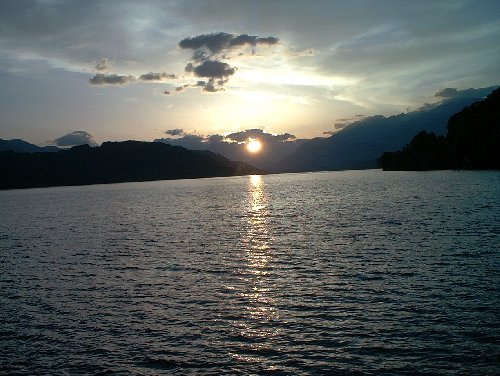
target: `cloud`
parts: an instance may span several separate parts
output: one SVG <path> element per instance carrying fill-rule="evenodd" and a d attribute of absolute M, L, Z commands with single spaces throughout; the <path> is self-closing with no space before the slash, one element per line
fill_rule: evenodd
<path fill-rule="evenodd" d="M 203 87 L 202 92 L 215 93 L 215 92 L 224 91 L 223 85 L 227 82 L 228 78 L 236 73 L 236 68 L 232 67 L 228 64 L 217 60 L 207 60 L 197 66 L 192 63 L 188 63 L 185 68 L 185 72 L 192 72 L 194 76 L 198 77 L 209 78 L 208 82 L 204 81 L 199 81 L 195 84 L 185 84 L 176 88 L 175 91 L 180 92 L 189 87 Z M 219 81 L 215 79 L 219 77 Z"/>
<path fill-rule="evenodd" d="M 213 93 L 215 92 L 224 91 L 224 89 L 222 86 L 225 81 L 221 80 L 216 82 L 215 81 L 214 79 L 210 79 L 203 87 L 203 92 Z"/>
<path fill-rule="evenodd" d="M 446 88 L 439 91 L 434 94 L 435 97 L 448 98 L 454 97 L 457 95 L 458 91 L 456 88 Z"/>
<path fill-rule="evenodd" d="M 123 85 L 135 81 L 135 78 L 132 76 L 124 76 L 113 74 L 109 75 L 101 74 L 96 74 L 95 76 L 89 79 L 89 83 L 93 85 Z"/>
<path fill-rule="evenodd" d="M 238 47 L 247 45 L 254 46 L 259 44 L 264 45 L 274 45 L 278 43 L 279 39 L 274 37 L 260 38 L 256 36 L 251 36 L 246 34 L 242 34 L 235 37 L 229 42 L 229 47 Z"/>
<path fill-rule="evenodd" d="M 172 136 L 181 136 L 185 135 L 185 133 L 183 129 L 177 128 L 175 129 L 171 129 L 164 132 L 166 134 Z"/>
<path fill-rule="evenodd" d="M 232 34 L 222 32 L 218 32 L 220 33 L 204 34 L 193 37 L 189 37 L 184 39 L 179 42 L 179 46 L 183 49 L 192 49 L 196 50 L 204 47 L 211 51 L 212 53 L 216 53 L 228 47 L 230 42 L 234 37 Z"/>
<path fill-rule="evenodd" d="M 193 37 L 189 37 L 184 39 L 179 42 L 179 46 L 183 49 L 190 49 L 197 50 L 203 48 L 208 49 L 211 53 L 215 54 L 227 49 L 236 48 L 248 45 L 252 46 L 261 45 L 265 45 L 270 46 L 278 43 L 279 39 L 271 36 L 263 38 L 246 34 L 235 35 L 223 32 L 216 32 L 218 33 L 204 34 Z"/>
<path fill-rule="evenodd" d="M 447 99 L 456 98 L 479 98 L 487 96 L 490 92 L 499 86 L 490 86 L 492 87 L 480 88 L 478 89 L 470 88 L 462 90 L 458 90 L 457 88 L 447 88 L 437 91 L 434 95 L 435 97 Z"/>
<path fill-rule="evenodd" d="M 223 85 L 228 81 L 223 79 L 217 80 L 213 77 L 206 81 L 201 81 L 203 80 L 198 81 L 194 84 L 186 84 L 176 87 L 174 91 L 178 93 L 183 91 L 188 88 L 196 88 L 201 87 L 203 92 L 213 93 L 215 92 L 224 91 Z"/>
<path fill-rule="evenodd" d="M 89 133 L 85 131 L 75 131 L 70 133 L 56 139 L 50 142 L 58 146 L 73 146 L 87 144 L 90 146 L 96 146 L 98 145 L 93 136 Z"/>
<path fill-rule="evenodd" d="M 220 60 L 227 60 L 232 57 L 225 51 L 251 46 L 254 47 L 258 45 L 272 46 L 279 43 L 279 39 L 271 36 L 265 38 L 246 34 L 233 34 L 222 32 L 203 34 L 182 39 L 179 43 L 180 48 L 194 50 L 191 60 L 185 67 L 185 72 L 192 73 L 197 77 L 209 78 L 209 81 L 201 84 L 200 80 L 197 84 L 189 84 L 180 86 L 176 88 L 176 92 L 180 92 L 189 87 L 203 87 L 202 92 L 214 93 L 224 90 L 224 85 L 229 77 L 235 74 L 236 68 Z M 216 82 L 215 78 L 222 79 Z M 251 54 L 255 54 L 254 49 Z"/>
<path fill-rule="evenodd" d="M 174 74 L 168 74 L 164 72 L 160 73 L 155 73 L 151 72 L 146 74 L 142 74 L 138 79 L 144 81 L 161 81 L 165 79 L 175 79 L 178 77 Z"/>
<path fill-rule="evenodd" d="M 199 65 L 194 67 L 193 72 L 195 76 L 200 77 L 210 77 L 221 78 L 230 76 L 235 73 L 236 69 L 232 67 L 228 64 L 215 60 L 208 60 Z"/>
<path fill-rule="evenodd" d="M 212 134 L 214 135 L 209 135 L 206 139 L 207 142 L 210 143 L 223 142 L 224 138 L 224 136 L 216 134 Z"/>
<path fill-rule="evenodd" d="M 249 129 L 243 131 L 232 133 L 225 136 L 226 139 L 236 142 L 245 142 L 250 138 L 277 142 L 281 142 L 290 141 L 296 139 L 294 135 L 287 133 L 280 134 L 276 134 L 268 133 L 260 129 Z"/>

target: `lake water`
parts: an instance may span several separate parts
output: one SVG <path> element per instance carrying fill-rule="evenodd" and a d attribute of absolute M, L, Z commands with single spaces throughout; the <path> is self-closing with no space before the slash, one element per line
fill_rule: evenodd
<path fill-rule="evenodd" d="M 292 174 L 5 191 L 0 193 L 0 374 L 36 375 L 279 374 L 491 375 L 500 373 L 500 173 L 452 171 L 430 172 L 385 172 L 375 170 L 301 174 Z"/>

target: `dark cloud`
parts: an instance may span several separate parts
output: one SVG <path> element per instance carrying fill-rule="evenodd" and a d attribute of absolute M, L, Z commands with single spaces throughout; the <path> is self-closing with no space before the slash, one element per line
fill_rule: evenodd
<path fill-rule="evenodd" d="M 180 86 L 175 89 L 176 92 L 180 92 L 189 87 L 203 87 L 202 92 L 209 93 L 224 91 L 223 85 L 227 82 L 229 76 L 233 75 L 235 73 L 236 69 L 228 64 L 217 60 L 207 60 L 196 66 L 192 63 L 188 63 L 185 68 L 185 72 L 191 72 L 196 76 L 209 78 L 208 82 L 204 81 L 199 81 L 195 84 L 187 84 Z M 219 81 L 215 79 L 219 77 Z"/>
<path fill-rule="evenodd" d="M 230 41 L 229 46 L 232 47 L 238 47 L 248 45 L 252 46 L 263 45 L 274 45 L 279 42 L 279 38 L 272 37 L 260 38 L 256 36 L 251 36 L 246 34 L 242 34 L 235 37 Z"/>
<path fill-rule="evenodd" d="M 251 138 L 255 139 L 259 139 L 262 141 L 269 141 L 280 142 L 291 141 L 297 138 L 293 135 L 288 133 L 279 134 L 275 135 L 270 133 L 265 132 L 260 129 L 250 129 L 248 130 L 242 131 L 229 134 L 224 138 L 237 142 L 244 142 Z"/>
<path fill-rule="evenodd" d="M 164 132 L 166 134 L 172 136 L 181 136 L 185 135 L 185 133 L 183 129 L 177 128 L 175 129 L 171 129 Z"/>
<path fill-rule="evenodd" d="M 200 77 L 221 78 L 230 76 L 235 73 L 235 68 L 231 67 L 229 64 L 225 63 L 215 60 L 208 60 L 199 65 L 194 67 L 193 72 L 196 76 Z"/>
<path fill-rule="evenodd" d="M 245 34 L 236 35 L 223 32 L 217 32 L 219 33 L 204 34 L 193 37 L 186 38 L 180 41 L 179 46 L 184 49 L 190 49 L 197 50 L 202 48 L 206 48 L 213 54 L 218 53 L 226 49 L 242 47 L 246 45 L 254 46 L 259 45 L 274 45 L 278 43 L 279 39 L 271 36 L 262 38 Z"/>
<path fill-rule="evenodd" d="M 223 142 L 224 138 L 224 136 L 216 134 L 212 135 L 209 135 L 206 139 L 207 142 L 210 143 Z"/>
<path fill-rule="evenodd" d="M 457 95 L 458 91 L 456 88 L 446 88 L 439 91 L 434 94 L 435 97 L 448 98 L 454 97 Z"/>
<path fill-rule="evenodd" d="M 291 141 L 297 138 L 296 137 L 296 136 L 292 134 L 288 133 L 284 133 L 282 134 L 278 134 L 273 136 L 275 139 L 283 142 L 287 141 Z"/>
<path fill-rule="evenodd" d="M 168 79 L 175 79 L 178 77 L 176 75 L 163 72 L 161 73 L 155 73 L 151 72 L 142 75 L 138 77 L 138 79 L 132 76 L 127 76 L 112 74 L 107 75 L 100 73 L 89 79 L 89 83 L 93 85 L 122 85 L 134 82 L 138 80 L 148 82 L 158 81 L 162 81 Z"/>
<path fill-rule="evenodd" d="M 87 144 L 91 146 L 96 146 L 98 145 L 92 135 L 85 131 L 75 131 L 70 133 L 56 139 L 51 142 L 58 146 L 73 146 Z"/>
<path fill-rule="evenodd" d="M 178 77 L 174 74 L 168 74 L 164 72 L 160 73 L 156 73 L 150 72 L 151 73 L 144 74 L 139 77 L 139 80 L 148 81 L 161 81 L 165 79 L 174 79 Z"/>
<path fill-rule="evenodd" d="M 264 136 L 264 131 L 260 129 L 250 129 L 248 130 L 232 133 L 226 136 L 227 139 L 237 142 L 243 142 L 249 139 L 250 138 L 260 138 Z"/>
<path fill-rule="evenodd" d="M 275 45 L 279 43 L 279 38 L 278 38 L 270 36 L 269 37 L 261 38 L 257 38 L 257 44 L 262 45 Z"/>
<path fill-rule="evenodd" d="M 165 95 L 169 95 L 172 93 L 170 91 L 166 90 L 162 93 Z"/>
<path fill-rule="evenodd" d="M 206 149 L 205 144 L 205 138 L 197 135 L 184 133 L 183 137 L 176 137 L 174 138 L 170 137 L 158 139 L 154 140 L 154 142 L 161 142 L 169 144 L 175 146 L 181 146 L 193 150 L 201 150 Z"/>
<path fill-rule="evenodd" d="M 419 107 L 417 111 L 426 111 L 434 108 L 438 105 L 435 103 L 424 103 L 423 105 Z"/>
<path fill-rule="evenodd" d="M 231 34 L 226 33 L 222 32 L 218 32 L 220 33 L 204 34 L 193 37 L 189 37 L 184 39 L 179 42 L 179 46 L 184 49 L 192 49 L 196 50 L 205 47 L 213 53 L 217 53 L 228 47 L 230 42 L 235 37 Z"/>
<path fill-rule="evenodd" d="M 122 76 L 114 74 L 109 75 L 101 74 L 96 74 L 95 76 L 89 79 L 89 83 L 93 85 L 122 85 L 135 81 L 135 78 L 132 76 Z"/>
<path fill-rule="evenodd" d="M 193 84 L 185 84 L 180 86 L 175 89 L 175 92 L 181 92 L 188 88 L 195 88 L 199 87 L 202 88 L 202 92 L 209 92 L 213 93 L 214 92 L 222 91 L 225 89 L 221 86 L 228 80 L 217 80 L 216 82 L 215 78 L 211 78 L 207 81 L 197 81 L 197 83 Z"/>
<path fill-rule="evenodd" d="M 224 83 L 228 81 L 226 80 L 217 80 L 217 81 L 213 78 L 211 78 L 208 82 L 200 81 L 198 82 L 198 86 L 202 86 L 203 88 L 203 92 L 207 92 L 212 93 L 222 91 L 226 90 L 223 87 Z"/>
<path fill-rule="evenodd" d="M 490 92 L 499 86 L 492 86 L 488 87 L 475 89 L 473 88 L 463 89 L 465 90 L 459 90 L 455 88 L 446 88 L 435 93 L 435 97 L 446 99 L 457 98 L 483 98 L 487 96 Z"/>

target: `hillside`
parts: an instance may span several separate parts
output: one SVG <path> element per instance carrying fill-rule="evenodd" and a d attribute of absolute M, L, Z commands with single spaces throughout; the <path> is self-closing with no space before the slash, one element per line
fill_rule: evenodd
<path fill-rule="evenodd" d="M 24 153 L 45 152 L 56 152 L 62 150 L 55 146 L 48 146 L 42 147 L 32 144 L 20 139 L 16 139 L 6 140 L 0 139 L 0 151 L 12 151 Z"/>
<path fill-rule="evenodd" d="M 494 88 L 485 88 L 483 89 L 469 89 L 466 96 L 447 99 L 434 107 L 388 117 L 380 116 L 374 116 L 358 121 L 343 129 L 328 138 L 317 138 L 303 144 L 291 155 L 284 158 L 273 166 L 272 171 L 308 171 L 331 170 L 376 168 L 379 156 L 386 151 L 394 151 L 403 147 L 418 133 L 424 130 L 439 135 L 445 135 L 447 122 L 450 116 L 476 101 L 483 99 Z"/>
<path fill-rule="evenodd" d="M 205 151 L 190 151 L 180 147 L 176 147 L 164 144 L 133 141 L 124 142 L 105 142 L 99 147 L 91 147 L 87 145 L 77 146 L 67 150 L 54 153 L 18 153 L 10 151 L 0 152 L 0 189 L 94 184 L 157 180 L 242 175 L 259 173 L 259 170 L 243 162 L 233 162 L 220 155 Z"/>
<path fill-rule="evenodd" d="M 447 127 L 448 131 L 446 137 L 439 137 L 432 133 L 422 132 L 418 134 L 401 150 L 394 152 L 385 152 L 380 159 L 381 166 L 385 170 L 420 170 L 443 169 L 500 169 L 500 89 L 496 89 L 485 99 L 469 106 L 450 117 Z"/>

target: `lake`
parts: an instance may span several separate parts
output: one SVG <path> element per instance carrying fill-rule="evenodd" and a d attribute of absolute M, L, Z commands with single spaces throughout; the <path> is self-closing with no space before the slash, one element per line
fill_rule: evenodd
<path fill-rule="evenodd" d="M 0 374 L 36 375 L 279 374 L 394 375 L 488 375 L 500 374 L 500 173 L 484 171 L 394 172 L 371 170 L 168 181 L 4 191 L 0 192 Z"/>

